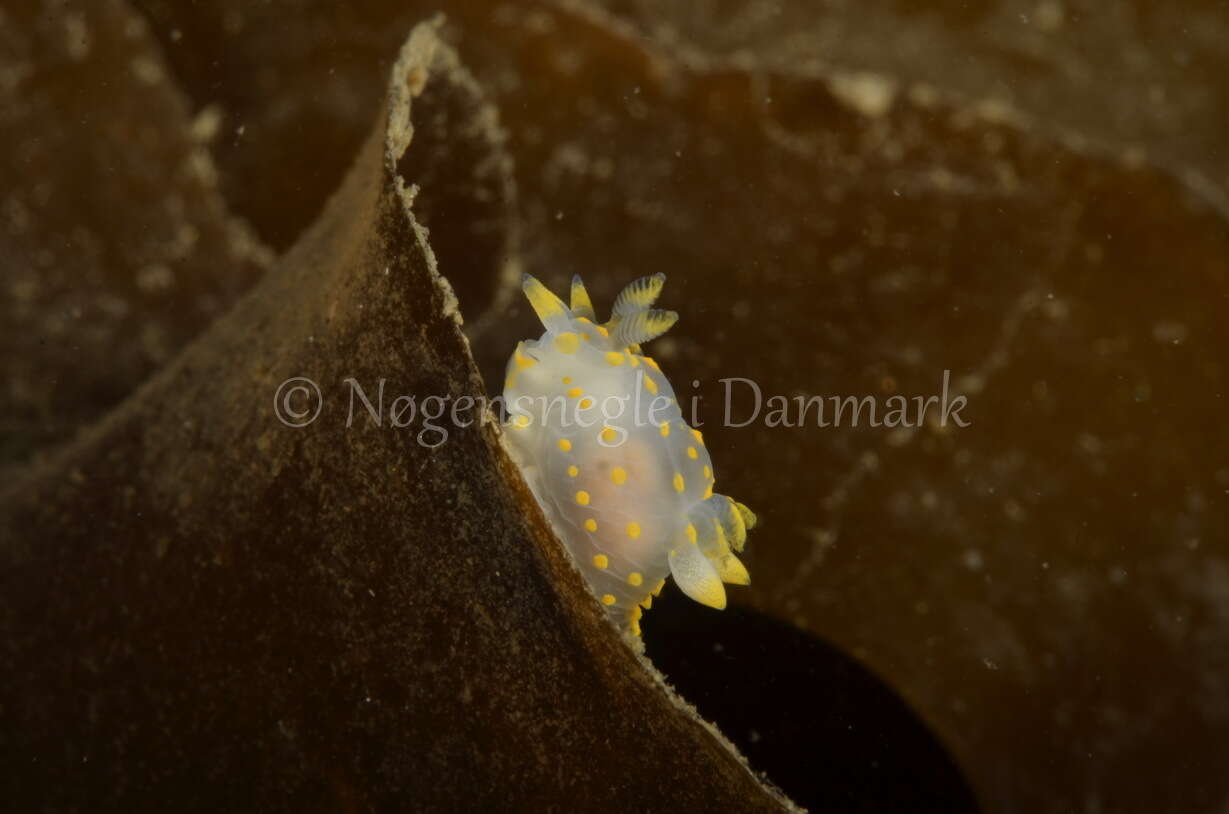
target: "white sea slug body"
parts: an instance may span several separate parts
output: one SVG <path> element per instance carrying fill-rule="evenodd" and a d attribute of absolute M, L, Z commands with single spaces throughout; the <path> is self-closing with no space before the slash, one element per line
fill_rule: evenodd
<path fill-rule="evenodd" d="M 712 491 L 716 479 L 700 433 L 685 423 L 673 390 L 656 362 L 641 352 L 640 345 L 666 332 L 678 319 L 677 313 L 651 309 L 666 279 L 660 274 L 633 281 L 617 298 L 610 321 L 599 325 L 580 277 L 573 279 L 570 307 L 527 274 L 521 286 L 546 330 L 540 339 L 520 342 L 508 364 L 504 397 L 509 416 L 506 426 L 514 454 L 532 491 L 602 603 L 622 626 L 639 636 L 639 616 L 671 575 L 685 595 L 719 610 L 727 603 L 723 583 L 749 584 L 748 572 L 736 556 L 756 518 L 744 505 Z"/>

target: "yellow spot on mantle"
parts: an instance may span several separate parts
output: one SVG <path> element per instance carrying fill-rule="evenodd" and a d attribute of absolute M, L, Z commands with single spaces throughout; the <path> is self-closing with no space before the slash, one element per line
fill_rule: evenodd
<path fill-rule="evenodd" d="M 604 594 L 601 599 L 602 603 L 607 606 L 613 605 L 617 601 L 615 596 L 611 594 Z"/>
<path fill-rule="evenodd" d="M 536 360 L 530 357 L 523 355 L 520 350 L 519 344 L 514 356 L 515 363 L 518 369 L 523 369 L 528 368 L 536 364 Z"/>
<path fill-rule="evenodd" d="M 598 554 L 593 556 L 593 564 L 600 569 L 605 569 L 609 566 L 609 561 L 607 556 L 603 554 Z M 588 522 L 593 522 L 591 518 Z"/>
<path fill-rule="evenodd" d="M 688 457 L 694 460 L 698 458 L 698 452 L 694 446 L 689 446 L 687 449 L 687 453 Z"/>
<path fill-rule="evenodd" d="M 675 473 L 673 477 L 673 486 L 676 492 L 682 493 L 685 489 L 685 482 L 682 473 Z"/>
<path fill-rule="evenodd" d="M 578 475 L 579 471 L 578 467 L 575 465 L 570 465 L 567 469 L 567 474 L 571 477 L 575 477 Z"/>
<path fill-rule="evenodd" d="M 621 485 L 626 482 L 628 476 L 626 470 L 621 467 L 614 467 L 611 472 L 611 480 L 617 485 Z"/>
<path fill-rule="evenodd" d="M 638 523 L 634 522 L 629 522 L 626 527 L 626 532 L 627 536 L 633 539 L 639 538 L 641 535 L 641 529 Z"/>
<path fill-rule="evenodd" d="M 643 576 L 638 572 L 631 572 L 628 576 L 627 580 L 630 585 L 635 586 L 640 586 L 643 582 Z"/>
<path fill-rule="evenodd" d="M 589 493 L 581 489 L 580 491 L 576 492 L 575 499 L 579 505 L 588 505 L 590 502 L 590 497 Z"/>
<path fill-rule="evenodd" d="M 579 338 L 575 333 L 569 332 L 564 332 L 555 337 L 554 344 L 555 348 L 560 352 L 566 354 L 572 354 L 576 352 L 579 346 Z"/>
<path fill-rule="evenodd" d="M 557 443 L 558 448 L 562 451 L 567 452 L 572 449 L 572 443 L 567 439 L 559 439 Z"/>
<path fill-rule="evenodd" d="M 606 361 L 612 366 L 619 366 L 623 364 L 624 360 L 623 354 L 615 351 L 610 351 L 605 354 Z"/>

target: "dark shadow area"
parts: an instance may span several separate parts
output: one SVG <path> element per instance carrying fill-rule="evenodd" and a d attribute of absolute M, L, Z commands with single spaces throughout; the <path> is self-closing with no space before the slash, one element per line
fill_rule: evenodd
<path fill-rule="evenodd" d="M 643 625 L 646 654 L 684 698 L 734 742 L 756 771 L 762 772 L 797 803 L 815 812 L 943 811 L 954 814 L 979 811 L 970 788 L 945 749 L 904 701 L 869 671 L 828 644 L 759 613 L 734 606 L 715 613 L 667 587 Z"/>

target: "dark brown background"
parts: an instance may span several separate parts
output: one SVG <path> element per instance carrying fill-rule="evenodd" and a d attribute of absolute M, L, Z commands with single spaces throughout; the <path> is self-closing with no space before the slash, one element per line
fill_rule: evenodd
<path fill-rule="evenodd" d="M 698 379 L 721 489 L 751 504 L 765 520 L 748 549 L 754 584 L 736 600 L 840 647 L 900 692 L 950 751 L 987 811 L 1220 811 L 1229 799 L 1229 664 L 1229 560 L 1226 555 L 1225 305 L 1229 263 L 1225 3 L 897 2 L 610 4 L 452 3 L 443 32 L 497 114 L 502 135 L 476 148 L 451 118 L 440 161 L 416 142 L 398 169 L 423 189 L 415 205 L 442 273 L 455 288 L 479 370 L 493 383 L 512 343 L 534 327 L 513 294 L 519 268 L 560 289 L 574 271 L 584 274 L 600 309 L 629 278 L 661 270 L 671 277 L 663 299 L 683 320 L 654 350 L 681 392 Z M 420 3 L 56 3 L 0 17 L 0 116 L 6 372 L 3 448 L 10 483 L 67 468 L 52 452 L 130 395 L 249 288 L 321 213 L 371 131 L 397 50 L 412 26 L 439 7 Z M 970 428 L 721 429 L 720 377 L 752 377 L 770 394 L 931 394 L 945 369 L 969 400 Z M 173 442 L 163 454 L 193 458 L 191 477 L 218 477 L 211 454 Z M 315 351 L 329 370 L 360 354 L 342 342 Z M 19 519 L 6 526 L 10 551 L 36 545 Z M 234 496 L 215 495 L 209 514 L 232 516 Z M 124 602 L 124 588 L 113 586 L 96 600 Z M 439 371 L 466 363 L 439 350 Z"/>

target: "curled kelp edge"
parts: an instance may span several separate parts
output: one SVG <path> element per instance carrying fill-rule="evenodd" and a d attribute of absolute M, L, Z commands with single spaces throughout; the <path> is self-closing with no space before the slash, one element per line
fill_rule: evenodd
<path fill-rule="evenodd" d="M 402 48 L 389 76 L 384 166 L 416 234 L 430 249 L 432 278 L 444 294 L 448 313 L 464 330 L 467 341 L 479 341 L 487 329 L 499 319 L 513 301 L 521 270 L 520 252 L 521 228 L 516 212 L 517 195 L 512 158 L 507 148 L 508 135 L 500 123 L 498 111 L 471 72 L 463 65 L 456 51 L 440 39 L 446 18 L 441 13 L 416 28 Z M 454 169 L 473 172 L 469 181 L 487 187 L 481 197 L 494 202 L 487 217 L 499 224 L 471 224 L 462 239 L 446 239 L 441 258 L 438 245 L 431 245 L 432 230 L 420 216 L 438 216 L 449 230 L 459 228 L 449 212 L 434 211 L 448 206 L 438 187 L 444 179 L 431 177 L 425 181 L 417 176 L 439 171 L 433 159 L 451 136 L 445 133 L 432 134 L 430 146 L 421 145 L 421 128 L 416 128 L 411 115 L 412 103 L 430 89 L 432 75 L 446 75 L 449 85 L 465 91 L 452 97 L 474 100 L 464 127 L 473 138 L 494 148 L 474 167 Z M 447 256 L 459 241 L 467 245 L 494 230 L 499 236 L 498 245 L 491 247 L 496 257 L 494 268 L 467 269 L 459 280 L 466 295 L 479 301 L 469 309 L 478 315 L 467 323 L 463 320 L 456 291 L 451 281 L 438 272 L 439 265 L 467 266 L 462 258 Z M 411 151 L 408 147 L 418 134 L 420 143 Z M 434 243 L 441 243 L 438 231 Z"/>
<path fill-rule="evenodd" d="M 331 793 L 343 807 L 495 806 L 513 799 L 536 809 L 564 799 L 616 802 L 623 808 L 795 810 L 754 776 L 731 750 L 645 670 L 636 669 L 541 517 L 491 425 L 454 433 L 445 448 L 429 448 L 371 422 L 343 423 L 345 406 L 332 403 L 311 426 L 283 426 L 268 399 L 287 376 L 313 376 L 329 388 L 397 373 L 412 393 L 482 393 L 450 284 L 437 279 L 436 259 L 389 153 L 388 127 L 382 119 L 319 219 L 254 288 L 160 372 L 68 449 L 0 496 L 0 580 L 7 598 L 0 620 L 0 706 L 11 713 L 0 747 L 32 756 L 22 783 L 30 806 L 144 808 L 150 801 L 189 797 L 208 808 L 283 808 L 293 799 Z M 433 64 L 447 66 L 446 47 L 418 29 L 393 79 L 430 83 Z M 409 94 L 391 106 L 395 147 L 430 147 L 432 128 L 408 129 Z M 509 759 L 535 752 L 540 760 L 516 763 L 519 783 L 508 783 Z"/>

